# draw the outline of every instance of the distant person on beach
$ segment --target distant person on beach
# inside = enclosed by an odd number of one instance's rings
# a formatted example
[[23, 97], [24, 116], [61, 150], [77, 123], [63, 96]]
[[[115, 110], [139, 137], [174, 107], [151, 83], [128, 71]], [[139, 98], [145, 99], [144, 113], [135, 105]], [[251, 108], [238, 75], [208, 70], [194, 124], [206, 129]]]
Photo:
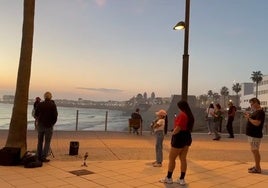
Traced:
[[[140, 119], [140, 120], [142, 124], [143, 119], [142, 121], [142, 117], [139, 112], [140, 112], [140, 109], [138, 108], [136, 108], [135, 112], [132, 113], [131, 116], [132, 119]], [[133, 133], [140, 134], [138, 132], [138, 128], [133, 127]]]
[[35, 112], [38, 104], [41, 102], [41, 98], [40, 97], [36, 97], [35, 100], [34, 104], [33, 105], [32, 116], [34, 117], [35, 121], [34, 126], [35, 124], [35, 129], [37, 129], [37, 121], [38, 123], [37, 118], [35, 115]]
[[261, 106], [260, 107], [260, 102], [257, 98], [253, 98], [249, 100], [250, 106], [251, 104], [252, 113], [246, 112], [244, 116], [247, 120], [246, 130], [246, 134], [248, 137], [248, 142], [249, 142], [254, 159], [256, 165], [248, 169], [249, 174], [250, 173], [261, 173], [261, 169], [260, 162], [261, 158], [259, 150], [262, 137], [263, 137], [263, 127], [265, 119], [265, 113]]
[[227, 117], [227, 123], [226, 127], [229, 134], [229, 137], [227, 138], [234, 138], [233, 125], [233, 123], [236, 111], [236, 108], [230, 100], [228, 103], [229, 110], [228, 108]]
[[[53, 132], [53, 128], [57, 120], [58, 112], [57, 113], [57, 108], [55, 103], [52, 99], [52, 94], [49, 92], [45, 92], [44, 97], [44, 101], [40, 102], [37, 106], [35, 112], [35, 117], [37, 117], [38, 123], [37, 132], [38, 130], [38, 138], [37, 151], [38, 159], [43, 162], [48, 162], [51, 160], [47, 159], [48, 153], [50, 149], [50, 145]], [[44, 140], [44, 138], [45, 139], [45, 143]], [[44, 141], [44, 145], [43, 144]]]
[[156, 160], [156, 161], [152, 163], [154, 167], [162, 167], [163, 155], [163, 142], [164, 138], [165, 122], [165, 118], [167, 114], [166, 111], [161, 109], [157, 112], [156, 113], [157, 118], [154, 122], [153, 127], [156, 140], [155, 146]]
[[206, 114], [206, 119], [207, 123], [208, 133], [210, 135], [212, 134], [214, 123], [213, 112], [214, 114], [214, 107], [213, 103], [211, 103], [208, 108], [207, 108], [205, 112]]
[[215, 140], [220, 140], [221, 137], [219, 133], [219, 127], [221, 123], [222, 119], [222, 115], [221, 106], [218, 102], [215, 106], [215, 109], [213, 113], [214, 120], [214, 124], [213, 131], [215, 135], [216, 136], [212, 139]]
[[181, 166], [180, 167], [181, 172], [180, 176], [177, 181], [180, 185], [185, 185], [185, 178], [187, 167], [187, 159], [186, 159], [189, 148], [190, 144], [191, 146], [192, 140], [191, 134], [194, 124], [194, 117], [190, 108], [187, 102], [182, 100], [177, 103], [177, 105], [180, 111], [178, 115], [176, 117], [174, 124], [174, 128], [172, 133], [171, 144], [171, 148], [169, 154], [169, 160], [167, 176], [164, 178], [160, 180], [160, 182], [169, 184], [173, 183], [172, 175], [175, 168], [176, 162], [176, 158], [179, 156]]

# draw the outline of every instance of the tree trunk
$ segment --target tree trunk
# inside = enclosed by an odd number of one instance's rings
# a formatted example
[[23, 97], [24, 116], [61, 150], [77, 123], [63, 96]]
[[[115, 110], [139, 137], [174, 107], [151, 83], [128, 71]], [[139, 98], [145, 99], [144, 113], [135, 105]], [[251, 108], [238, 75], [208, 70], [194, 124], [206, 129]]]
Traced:
[[256, 82], [256, 98], [258, 98], [258, 82]]
[[27, 117], [28, 99], [31, 70], [32, 48], [33, 46], [34, 20], [35, 0], [24, 0], [23, 26], [22, 31], [22, 36], [20, 57], [17, 77], [17, 81], [15, 95], [14, 104], [11, 119], [8, 136], [6, 143], [6, 147], [14, 147], [21, 148], [21, 157], [27, 149]]

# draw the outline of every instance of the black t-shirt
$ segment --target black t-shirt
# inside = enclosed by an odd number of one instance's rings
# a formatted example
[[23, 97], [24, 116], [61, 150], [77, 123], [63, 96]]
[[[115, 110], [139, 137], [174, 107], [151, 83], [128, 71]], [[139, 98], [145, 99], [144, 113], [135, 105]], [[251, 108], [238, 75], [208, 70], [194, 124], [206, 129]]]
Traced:
[[260, 125], [258, 126], [253, 125], [250, 121], [247, 122], [246, 133], [246, 135], [253, 137], [260, 138], [264, 137], [263, 136], [262, 130], [263, 128], [265, 117], [265, 112], [262, 110], [258, 110], [254, 112], [253, 112], [251, 116], [249, 117], [254, 120], [258, 120], [261, 121]]

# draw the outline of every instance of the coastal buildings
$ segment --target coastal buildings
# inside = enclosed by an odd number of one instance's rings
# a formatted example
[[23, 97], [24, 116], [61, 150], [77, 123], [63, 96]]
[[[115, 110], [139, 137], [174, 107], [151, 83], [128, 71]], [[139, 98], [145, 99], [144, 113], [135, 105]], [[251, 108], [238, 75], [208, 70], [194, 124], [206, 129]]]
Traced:
[[[256, 96], [256, 84], [254, 83], [242, 83], [242, 87], [240, 99], [240, 105], [242, 109], [248, 108], [249, 106], [249, 99]], [[259, 84], [258, 87], [258, 99], [260, 100], [261, 104], [262, 107], [266, 109], [268, 108], [268, 75], [264, 75], [262, 80]]]

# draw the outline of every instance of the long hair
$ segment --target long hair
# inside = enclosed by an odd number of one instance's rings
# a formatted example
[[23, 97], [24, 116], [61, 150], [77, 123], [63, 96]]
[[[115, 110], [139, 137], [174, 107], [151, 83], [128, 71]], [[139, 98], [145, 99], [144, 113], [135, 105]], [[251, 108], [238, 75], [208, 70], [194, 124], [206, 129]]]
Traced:
[[193, 129], [194, 124], [195, 120], [192, 112], [190, 108], [188, 103], [186, 101], [182, 100], [178, 102], [177, 105], [179, 109], [185, 113], [186, 113], [186, 114], [188, 118], [187, 130], [192, 131]]

